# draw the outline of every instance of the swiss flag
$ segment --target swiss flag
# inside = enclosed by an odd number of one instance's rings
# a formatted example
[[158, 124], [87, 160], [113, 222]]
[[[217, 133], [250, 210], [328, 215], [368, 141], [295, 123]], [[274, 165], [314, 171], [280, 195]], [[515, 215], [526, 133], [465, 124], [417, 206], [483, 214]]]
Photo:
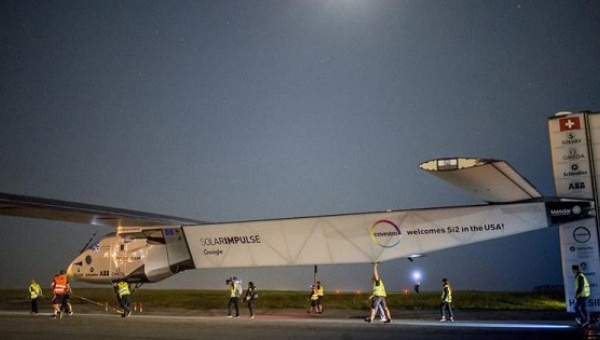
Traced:
[[577, 130], [581, 129], [580, 118], [581, 117], [568, 117], [570, 118], [565, 118], [559, 119], [560, 132], [565, 131], [573, 130]]

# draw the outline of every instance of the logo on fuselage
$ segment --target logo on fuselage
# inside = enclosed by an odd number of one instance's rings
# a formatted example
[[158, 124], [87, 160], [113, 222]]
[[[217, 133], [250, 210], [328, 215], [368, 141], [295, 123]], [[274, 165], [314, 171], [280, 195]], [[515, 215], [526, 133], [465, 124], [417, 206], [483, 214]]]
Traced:
[[588, 242], [591, 238], [591, 234], [590, 230], [583, 226], [581, 226], [576, 228], [573, 232], [573, 237], [576, 242], [580, 243], [584, 243]]
[[379, 220], [374, 223], [370, 228], [370, 236], [373, 242], [374, 243], [384, 248], [390, 248], [398, 245], [400, 242], [402, 236], [400, 228], [393, 222], [389, 220]]

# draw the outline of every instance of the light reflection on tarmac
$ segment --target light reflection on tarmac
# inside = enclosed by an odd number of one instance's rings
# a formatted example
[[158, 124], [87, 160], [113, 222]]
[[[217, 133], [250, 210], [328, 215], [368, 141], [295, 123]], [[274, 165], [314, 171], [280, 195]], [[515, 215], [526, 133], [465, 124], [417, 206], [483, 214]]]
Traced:
[[391, 324], [383, 324], [379, 321], [369, 324], [357, 316], [347, 317], [341, 314], [331, 313], [327, 316], [313, 316], [295, 312], [274, 312], [251, 319], [246, 316], [230, 319], [220, 315], [134, 315], [128, 318], [122, 318], [114, 314], [97, 313], [77, 314], [53, 320], [48, 313], [34, 316], [22, 312], [0, 311], [0, 339], [7, 339], [216, 339], [265, 339], [269, 340], [282, 339], [378, 339], [484, 339], [488, 340], [503, 339], [598, 339], [598, 328], [583, 329], [575, 328], [569, 321], [524, 321], [462, 320], [451, 323], [441, 323], [436, 321], [413, 319], [395, 319]]

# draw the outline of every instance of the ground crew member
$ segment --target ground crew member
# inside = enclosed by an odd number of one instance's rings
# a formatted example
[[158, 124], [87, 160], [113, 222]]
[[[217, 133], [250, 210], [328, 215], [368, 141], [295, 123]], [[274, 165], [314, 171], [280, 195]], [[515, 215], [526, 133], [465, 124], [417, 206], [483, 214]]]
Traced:
[[587, 300], [590, 295], [590, 286], [588, 281], [586, 277], [580, 269], [579, 265], [572, 265], [572, 271], [575, 276], [575, 280], [574, 282], [576, 302], [575, 305], [575, 311], [577, 315], [575, 320], [577, 324], [583, 327], [587, 327], [589, 324], [589, 317], [588, 313], [586, 309], [586, 304]]
[[374, 263], [373, 275], [371, 280], [373, 285], [373, 297], [371, 307], [371, 312], [370, 316], [367, 321], [370, 323], [372, 323], [378, 308], [381, 304], [386, 316], [386, 320], [384, 323], [391, 323], [391, 316], [385, 300], [386, 294], [385, 287], [383, 281], [382, 281], [378, 272], [378, 264]]
[[239, 317], [239, 299], [241, 296], [243, 289], [241, 280], [235, 277], [226, 280], [226, 284], [230, 286], [230, 298], [228, 306], [228, 313], [227, 317], [229, 318], [233, 317], [232, 312], [232, 308], [236, 309], [235, 310], [235, 318]]
[[317, 295], [317, 313], [320, 314], [323, 312], [323, 303], [322, 305], [324, 294], [324, 288], [320, 281], [317, 281], [316, 283]]
[[29, 290], [30, 297], [31, 301], [31, 310], [30, 314], [37, 314], [39, 313], [38, 306], [38, 299], [43, 296], [42, 288], [41, 287], [36, 281], [32, 279], [30, 283]]
[[52, 317], [56, 317], [60, 316], [60, 313], [65, 294], [70, 290], [70, 287], [66, 273], [66, 270], [62, 269], [60, 273], [55, 276], [53, 281], [51, 285], [54, 294], [53, 303], [53, 309], [54, 309]]
[[[448, 320], [454, 322], [452, 308], [451, 310], [452, 294], [452, 290], [448, 280], [449, 279], [443, 278], [442, 282], [443, 284], [443, 288], [440, 307], [441, 313], [441, 317], [440, 322], [444, 322]], [[446, 317], [446, 311], [448, 315], [448, 319]]]
[[254, 311], [254, 305], [256, 301], [258, 298], [258, 292], [256, 287], [253, 282], [249, 282], [248, 287], [245, 294], [244, 301], [244, 302], [248, 302], [248, 307], [251, 319], [255, 318]]
[[122, 317], [129, 317], [132, 313], [130, 306], [131, 304], [131, 294], [128, 283], [122, 280], [118, 282], [116, 287], [117, 289], [117, 293], [121, 306], [123, 310]]
[[317, 289], [315, 285], [310, 285], [311, 291], [309, 295], [310, 307], [307, 313], [313, 313], [318, 314], [317, 302], [318, 300], [318, 293]]

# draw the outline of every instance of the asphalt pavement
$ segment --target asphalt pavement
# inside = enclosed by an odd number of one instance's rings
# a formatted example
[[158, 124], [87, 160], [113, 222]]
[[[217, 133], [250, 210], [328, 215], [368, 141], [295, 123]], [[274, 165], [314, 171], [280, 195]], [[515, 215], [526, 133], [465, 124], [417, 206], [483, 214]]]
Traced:
[[28, 310], [0, 310], [0, 339], [22, 339], [26, 338], [45, 339], [194, 339], [292, 339], [453, 339], [484, 339], [488, 340], [503, 339], [584, 339], [589, 340], [598, 338], [598, 329], [594, 327], [581, 329], [572, 320], [573, 315], [563, 312], [455, 311], [455, 322], [439, 323], [439, 312], [434, 310], [392, 310], [393, 323], [385, 324], [376, 319], [371, 325], [363, 320], [367, 311], [347, 310], [327, 310], [318, 316], [299, 309], [257, 309], [255, 319], [250, 319], [246, 309], [242, 309], [240, 318], [226, 318], [226, 310], [190, 310], [169, 308], [165, 310], [137, 309], [131, 317], [122, 318], [114, 311], [105, 311], [98, 306], [84, 305], [74, 305], [74, 315], [57, 319], [51, 318], [50, 310], [43, 310], [40, 315], [29, 315]]

